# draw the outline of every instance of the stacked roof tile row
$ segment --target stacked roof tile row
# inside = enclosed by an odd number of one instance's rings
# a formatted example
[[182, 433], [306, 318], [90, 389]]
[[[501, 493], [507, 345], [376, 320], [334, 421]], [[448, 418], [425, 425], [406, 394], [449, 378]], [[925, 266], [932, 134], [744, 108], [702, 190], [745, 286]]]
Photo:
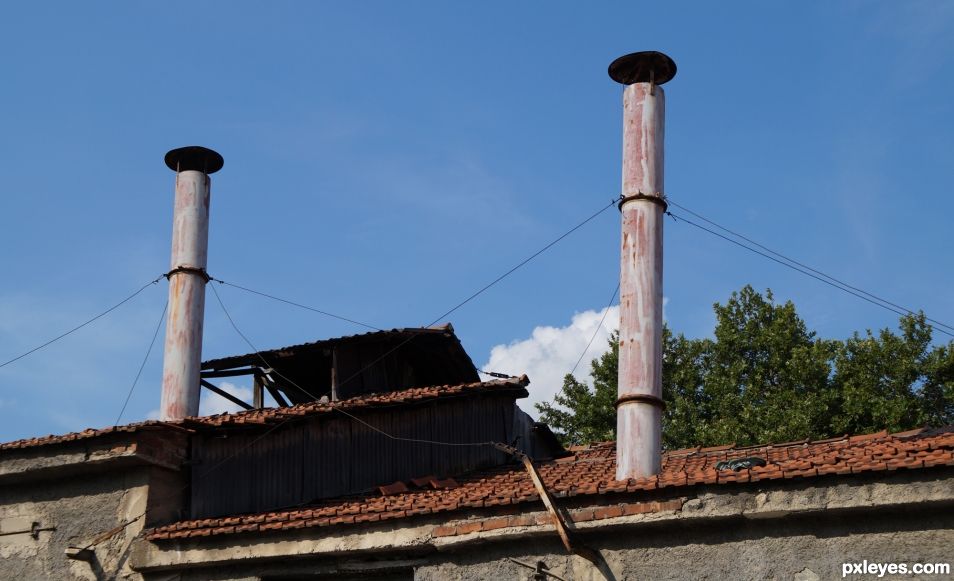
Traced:
[[[665, 454], [661, 473], [655, 477], [615, 481], [615, 443], [611, 442], [573, 449], [573, 456], [538, 464], [538, 470], [547, 488], [560, 497], [630, 493], [703, 484], [721, 484], [818, 477], [830, 474], [855, 474], [898, 469], [924, 469], [940, 466], [954, 466], [954, 428], [919, 430], [894, 434], [881, 433], [813, 442], [798, 442], [769, 446], [738, 448], [731, 446], [673, 451]], [[145, 537], [154, 540], [199, 537], [238, 533], [297, 529], [405, 518], [421, 515], [533, 502], [538, 496], [528, 475], [520, 465], [507, 465], [456, 479], [458, 487], [327, 501], [313, 507], [251, 515], [185, 521], [153, 529]], [[750, 456], [767, 460], [767, 466], [736, 471], [715, 469], [718, 462]]]
[[10, 442], [0, 443], [0, 451], [23, 449], [55, 444], [61, 444], [115, 434], [133, 433], [146, 429], [165, 425], [165, 423], [156, 421], [148, 421], [119, 426], [114, 426], [101, 429], [91, 429], [60, 435], [50, 435], [18, 440]]
[[398, 391], [382, 392], [331, 402], [311, 402], [288, 407], [266, 408], [238, 413], [185, 419], [180, 422], [189, 427], [212, 427], [277, 423], [296, 418], [330, 413], [336, 410], [351, 412], [369, 408], [386, 407], [424, 402], [430, 400], [483, 393], [497, 393], [512, 392], [518, 397], [527, 397], [526, 387], [530, 381], [525, 375], [518, 378], [514, 378], [464, 384], [412, 388]]
[[437, 399], [484, 393], [512, 393], [517, 397], [526, 397], [529, 380], [524, 374], [522, 377], [456, 385], [448, 385], [413, 388], [399, 391], [376, 393], [334, 402], [312, 402], [284, 408], [266, 408], [229, 414], [187, 418], [171, 422], [149, 421], [98, 429], [90, 429], [63, 435], [52, 435], [26, 439], [0, 444], [0, 451], [65, 443], [119, 433], [132, 433], [145, 429], [166, 427], [192, 429], [215, 428], [226, 426], [243, 426], [278, 423], [293, 419], [330, 413], [336, 410], [352, 412], [370, 408], [419, 403]]

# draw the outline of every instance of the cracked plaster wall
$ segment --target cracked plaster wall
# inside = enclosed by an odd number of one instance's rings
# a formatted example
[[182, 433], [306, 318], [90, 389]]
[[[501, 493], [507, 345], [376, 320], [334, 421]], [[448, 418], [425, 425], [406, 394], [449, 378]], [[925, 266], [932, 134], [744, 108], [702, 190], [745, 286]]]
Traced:
[[97, 547], [93, 561], [87, 562], [67, 558], [65, 552], [68, 546], [85, 546], [96, 536], [142, 513], [146, 506], [148, 487], [148, 468], [136, 468], [127, 470], [49, 479], [41, 483], [0, 484], [0, 532], [13, 532], [30, 529], [31, 523], [36, 522], [43, 528], [56, 527], [54, 531], [42, 531], [36, 540], [28, 533], [0, 535], [0, 579], [21, 581], [70, 580], [125, 579], [141, 577], [129, 568], [127, 561], [129, 545], [142, 528], [142, 521], [134, 523]]

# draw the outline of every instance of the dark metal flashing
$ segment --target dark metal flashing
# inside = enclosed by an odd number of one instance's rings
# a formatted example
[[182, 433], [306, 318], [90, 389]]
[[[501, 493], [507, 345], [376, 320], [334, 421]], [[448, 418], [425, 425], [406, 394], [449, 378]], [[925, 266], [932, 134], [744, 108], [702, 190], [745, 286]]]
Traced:
[[252, 353], [224, 357], [208, 360], [202, 363], [202, 371], [217, 371], [231, 369], [244, 366], [258, 366], [262, 364], [262, 357], [271, 362], [273, 358], [277, 361], [304, 352], [344, 345], [397, 338], [406, 339], [417, 336], [444, 337], [452, 344], [456, 343], [459, 348], [460, 354], [473, 367], [476, 375], [476, 367], [461, 345], [459, 340], [454, 332], [453, 326], [448, 323], [439, 327], [425, 328], [398, 328], [319, 340]]
[[164, 159], [167, 166], [174, 171], [201, 171], [208, 175], [219, 171], [224, 165], [224, 160], [222, 156], [213, 150], [200, 146], [187, 146], [168, 151]]

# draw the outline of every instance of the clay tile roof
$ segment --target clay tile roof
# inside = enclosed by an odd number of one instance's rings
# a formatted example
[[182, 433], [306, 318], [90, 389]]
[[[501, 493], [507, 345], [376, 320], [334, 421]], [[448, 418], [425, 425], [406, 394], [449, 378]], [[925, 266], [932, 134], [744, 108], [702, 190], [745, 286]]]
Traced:
[[521, 377], [455, 385], [430, 386], [393, 391], [375, 393], [337, 401], [305, 403], [289, 407], [267, 408], [213, 416], [186, 418], [180, 422], [189, 428], [198, 429], [249, 424], [274, 424], [293, 418], [331, 414], [334, 410], [355, 411], [370, 408], [421, 403], [431, 400], [484, 393], [512, 393], [519, 397], [526, 397], [528, 393], [525, 387], [530, 384], [527, 375]]
[[352, 412], [370, 408], [400, 405], [411, 405], [439, 399], [488, 393], [510, 393], [519, 398], [528, 396], [526, 388], [529, 383], [527, 375], [520, 377], [455, 385], [430, 386], [394, 391], [375, 393], [333, 402], [311, 402], [288, 407], [270, 408], [209, 416], [191, 417], [171, 422], [149, 421], [98, 429], [92, 429], [61, 435], [53, 435], [19, 440], [0, 444], [0, 452], [49, 445], [66, 443], [120, 433], [132, 433], [147, 429], [167, 429], [195, 431], [259, 425], [270, 425], [301, 417], [320, 417], [337, 410]]
[[[888, 434], [883, 432], [861, 436], [744, 448], [716, 447], [710, 450], [688, 449], [664, 454], [662, 472], [656, 477], [615, 481], [615, 442], [607, 442], [572, 448], [573, 457], [539, 463], [538, 470], [546, 486], [557, 497], [585, 497], [592, 494], [594, 500], [608, 493], [635, 493], [671, 487], [685, 487], [701, 484], [717, 485], [800, 478], [817, 478], [832, 474], [847, 475], [897, 469], [928, 469], [939, 466], [954, 466], [954, 426], [943, 428]], [[472, 509], [537, 501], [538, 495], [528, 475], [520, 465], [510, 464], [455, 478], [457, 487], [423, 488], [390, 494], [328, 500], [315, 507], [176, 523], [147, 531], [146, 539], [156, 541], [174, 538], [347, 524], [381, 520], [408, 518], [421, 514], [445, 513], [465, 508]], [[717, 462], [753, 456], [765, 459], [768, 465], [737, 471], [715, 469]]]
[[399, 481], [389, 485], [381, 486], [378, 488], [381, 495], [391, 495], [408, 492], [408, 486], [403, 482]]
[[[148, 429], [162, 429], [169, 424], [164, 422], [154, 421], [146, 421], [125, 425], [108, 427], [100, 429], [87, 429], [82, 431], [60, 435], [50, 435], [18, 440], [4, 443], [0, 443], [0, 451], [14, 450], [37, 447], [46, 445], [66, 443], [96, 438], [113, 434], [129, 434]], [[170, 425], [169, 429], [177, 429]]]

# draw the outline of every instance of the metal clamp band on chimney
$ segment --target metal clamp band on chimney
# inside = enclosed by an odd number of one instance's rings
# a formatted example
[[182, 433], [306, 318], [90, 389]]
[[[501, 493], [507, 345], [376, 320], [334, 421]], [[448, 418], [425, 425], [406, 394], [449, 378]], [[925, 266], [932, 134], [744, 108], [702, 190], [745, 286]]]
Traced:
[[617, 412], [617, 479], [639, 478], [658, 474], [661, 468], [662, 372], [662, 336], [663, 220], [667, 205], [664, 192], [664, 135], [665, 93], [660, 86], [672, 79], [677, 65], [667, 56], [658, 52], [640, 52], [620, 57], [609, 66], [610, 77], [626, 86], [623, 96], [624, 109], [622, 195], [619, 206], [622, 216], [620, 292], [619, 363]]
[[620, 196], [619, 203], [615, 205], [621, 213], [623, 210], [623, 204], [636, 200], [645, 200], [654, 204], [658, 204], [663, 207], [663, 212], [669, 209], [669, 202], [666, 201], [666, 196], [657, 192], [654, 194], [646, 194], [640, 193], [629, 196]]
[[633, 393], [618, 397], [615, 403], [615, 407], [618, 408], [622, 405], [633, 402], [640, 403], [644, 403], [658, 407], [664, 411], [666, 408], [666, 404], [662, 399], [652, 395], [636, 393]]
[[207, 283], [214, 279], [206, 272], [204, 268], [198, 268], [187, 266], [179, 266], [172, 269], [163, 275], [168, 281], [173, 275], [181, 273], [195, 274], [204, 278]]
[[224, 161], [221, 155], [204, 147], [190, 146], [169, 151], [165, 157], [165, 164], [176, 173], [176, 183], [170, 272], [166, 276], [170, 283], [163, 370], [162, 395], [160, 420], [176, 420], [199, 414], [201, 353], [206, 283], [211, 279], [206, 271], [210, 198], [210, 175], [223, 167]]
[[647, 194], [639, 193], [628, 196], [621, 196], [618, 205], [619, 212], [622, 212], [624, 204], [630, 201], [639, 200], [643, 200], [660, 205], [662, 206], [664, 214], [668, 209], [668, 203], [665, 198], [665, 196], [657, 192], [656, 194]]

